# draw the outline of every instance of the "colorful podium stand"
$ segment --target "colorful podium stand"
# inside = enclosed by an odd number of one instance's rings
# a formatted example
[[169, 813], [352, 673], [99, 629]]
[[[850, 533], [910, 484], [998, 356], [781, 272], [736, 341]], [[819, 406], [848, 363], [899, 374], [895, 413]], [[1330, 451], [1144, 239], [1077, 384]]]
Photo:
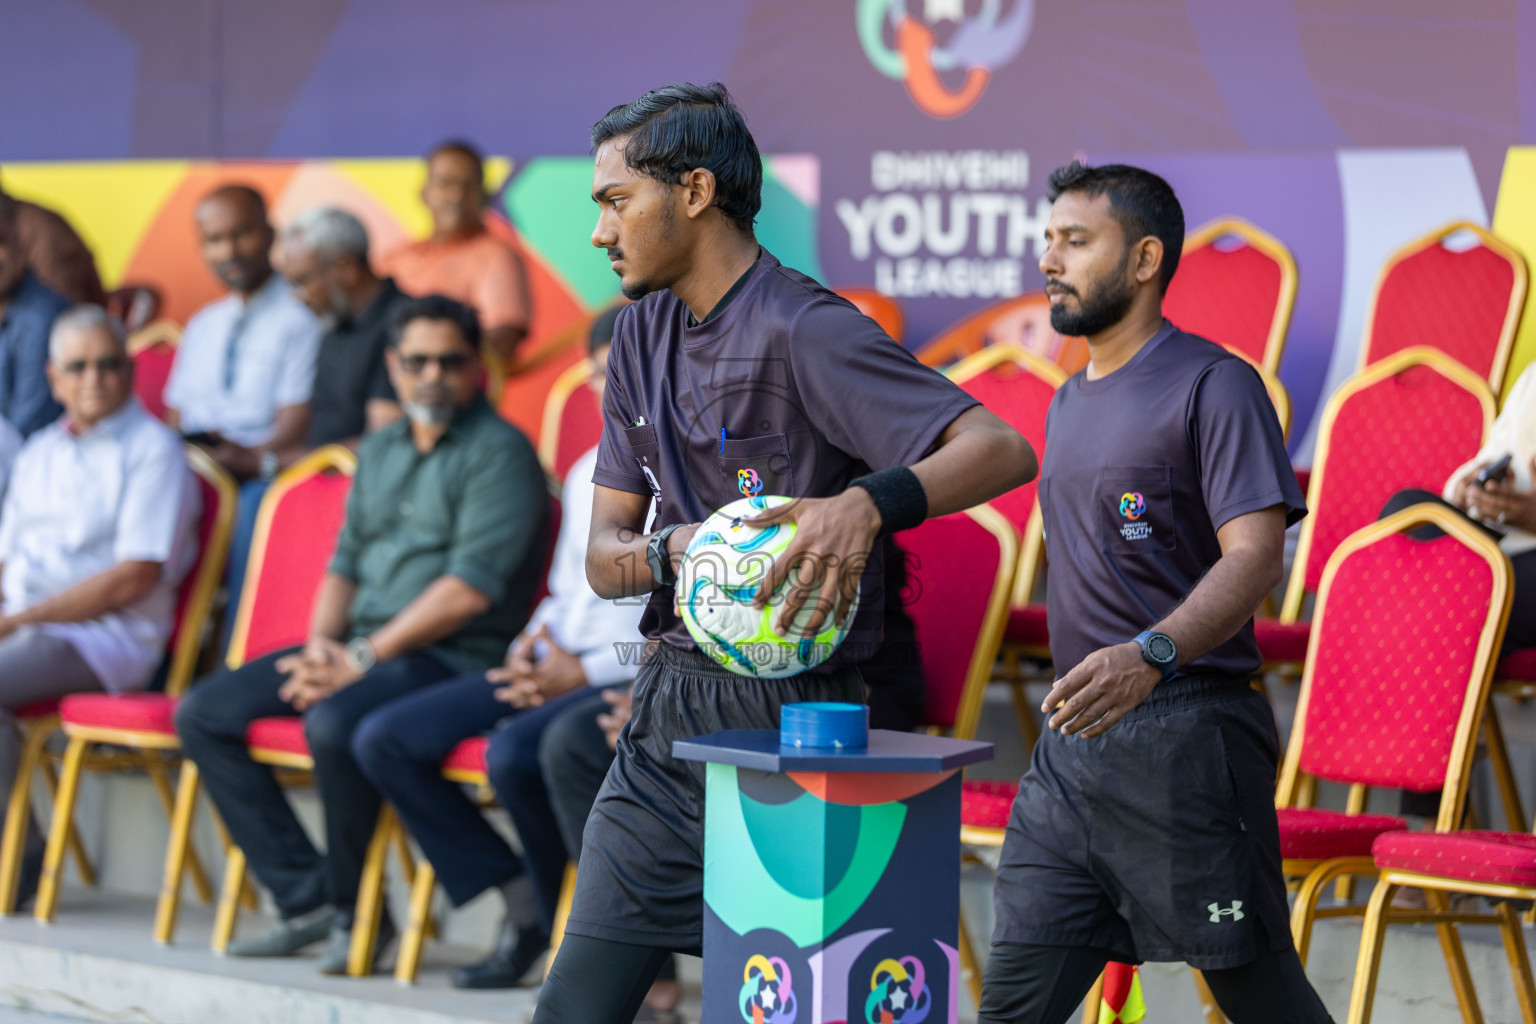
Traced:
[[705, 824], [704, 1022], [720, 1024], [739, 1020], [755, 1024], [956, 1024], [961, 980], [958, 951], [960, 767], [991, 758], [992, 744], [878, 730], [868, 731], [867, 747], [834, 749], [782, 745], [779, 731], [738, 729], [674, 743], [676, 758], [707, 762]]

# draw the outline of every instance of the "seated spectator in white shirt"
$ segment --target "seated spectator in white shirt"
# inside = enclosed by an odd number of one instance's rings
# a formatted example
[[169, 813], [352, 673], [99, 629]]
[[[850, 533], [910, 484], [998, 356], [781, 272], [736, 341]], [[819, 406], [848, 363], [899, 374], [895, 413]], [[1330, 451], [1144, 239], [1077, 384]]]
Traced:
[[198, 443], [239, 479], [249, 478], [265, 452], [289, 449], [304, 444], [309, 424], [309, 404], [322, 328], [320, 322], [292, 293], [287, 283], [273, 271], [270, 254], [275, 236], [261, 195], [248, 186], [228, 185], [211, 192], [197, 208], [195, 217], [204, 261], [232, 293], [198, 311], [186, 325], [164, 394], [170, 426]]
[[[51, 334], [48, 379], [66, 414], [28, 439], [17, 458], [0, 516], [0, 794], [9, 794], [20, 754], [12, 713], [24, 705], [81, 691], [131, 692], [148, 686], [161, 661], [172, 624], [177, 588], [194, 558], [200, 499], [179, 438], [145, 410], [132, 393], [132, 370], [121, 326], [97, 306], [79, 306], [57, 318]], [[28, 899], [35, 888], [43, 841], [35, 826], [30, 829], [20, 896]]]

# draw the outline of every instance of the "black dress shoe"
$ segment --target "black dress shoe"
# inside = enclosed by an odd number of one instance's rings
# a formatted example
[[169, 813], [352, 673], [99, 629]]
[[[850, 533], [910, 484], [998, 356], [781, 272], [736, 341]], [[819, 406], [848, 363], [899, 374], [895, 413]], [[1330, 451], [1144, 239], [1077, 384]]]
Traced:
[[507, 926], [495, 953], [480, 963], [455, 970], [450, 977], [453, 987], [465, 989], [491, 989], [516, 987], [548, 948], [548, 937], [539, 925], [516, 930]]

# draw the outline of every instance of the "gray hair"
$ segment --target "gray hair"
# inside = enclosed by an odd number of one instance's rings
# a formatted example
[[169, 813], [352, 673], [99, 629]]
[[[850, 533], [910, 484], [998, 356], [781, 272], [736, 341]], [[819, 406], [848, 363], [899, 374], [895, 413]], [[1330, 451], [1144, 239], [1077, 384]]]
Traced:
[[300, 245], [322, 257], [349, 255], [365, 266], [368, 261], [369, 239], [363, 223], [354, 215], [336, 207], [323, 206], [309, 209], [300, 214], [284, 232], [284, 245]]
[[61, 360], [60, 354], [63, 338], [71, 332], [91, 330], [99, 330], [111, 337], [122, 355], [127, 355], [126, 331], [121, 321], [98, 304], [80, 304], [59, 315], [53, 322], [49, 340], [49, 359], [57, 365]]

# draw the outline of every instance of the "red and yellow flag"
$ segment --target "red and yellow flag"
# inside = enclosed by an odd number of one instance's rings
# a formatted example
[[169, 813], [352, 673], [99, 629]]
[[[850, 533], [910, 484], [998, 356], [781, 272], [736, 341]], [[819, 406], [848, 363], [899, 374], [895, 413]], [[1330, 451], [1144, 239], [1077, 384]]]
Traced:
[[1098, 1024], [1134, 1024], [1143, 1020], [1146, 1014], [1138, 968], [1134, 965], [1112, 962], [1107, 964], [1103, 974], [1103, 982]]

